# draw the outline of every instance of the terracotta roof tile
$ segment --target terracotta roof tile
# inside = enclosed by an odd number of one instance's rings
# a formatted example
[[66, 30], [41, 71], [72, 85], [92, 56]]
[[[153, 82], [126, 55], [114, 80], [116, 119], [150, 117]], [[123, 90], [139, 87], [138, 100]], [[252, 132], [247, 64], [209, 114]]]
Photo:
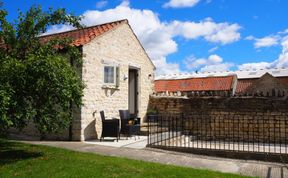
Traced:
[[236, 93], [242, 93], [246, 91], [252, 84], [258, 80], [259, 79], [238, 79], [236, 89]]
[[168, 80], [159, 80], [155, 81], [155, 91], [158, 92], [162, 92], [169, 91], [173, 92], [180, 91], [227, 91], [232, 89], [232, 87], [234, 76], [226, 76], [224, 77], [215, 77], [195, 78], [186, 79]]
[[[50, 40], [56, 38], [72, 38], [73, 41], [71, 45], [80, 46], [88, 43], [96, 37], [97, 37], [117, 27], [122, 24], [126, 24], [131, 28], [129, 24], [127, 19], [123, 19], [125, 20], [121, 20], [107, 23], [94, 26], [88, 27], [82, 29], [78, 29], [59, 33], [47, 35], [40, 36], [39, 38], [42, 43], [48, 42]], [[136, 38], [141, 46], [143, 50], [149, 59], [155, 70], [155, 67], [145, 50], [142, 46], [136, 35], [134, 34]], [[1, 41], [0, 39], [0, 46], [1, 48], [6, 47], [4, 44], [3, 40]], [[62, 48], [59, 45], [58, 48]], [[133, 33], [134, 33], [132, 29], [131, 29]]]
[[102, 24], [94, 26], [88, 27], [82, 29], [78, 29], [49, 35], [41, 36], [40, 38], [41, 42], [45, 42], [44, 43], [52, 39], [57, 38], [70, 38], [73, 40], [72, 45], [79, 46], [83, 45], [90, 42], [92, 40], [96, 37], [101, 35], [116, 27], [121, 24], [126, 23], [128, 23], [127, 20], [121, 20], [119, 21], [118, 21]]

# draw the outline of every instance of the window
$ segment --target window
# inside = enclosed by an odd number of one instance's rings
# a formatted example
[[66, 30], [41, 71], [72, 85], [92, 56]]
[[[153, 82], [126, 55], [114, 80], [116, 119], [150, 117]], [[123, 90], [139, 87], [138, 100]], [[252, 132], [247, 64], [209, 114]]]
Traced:
[[117, 66], [109, 65], [105, 65], [104, 68], [104, 85], [117, 86], [118, 74], [118, 68]]

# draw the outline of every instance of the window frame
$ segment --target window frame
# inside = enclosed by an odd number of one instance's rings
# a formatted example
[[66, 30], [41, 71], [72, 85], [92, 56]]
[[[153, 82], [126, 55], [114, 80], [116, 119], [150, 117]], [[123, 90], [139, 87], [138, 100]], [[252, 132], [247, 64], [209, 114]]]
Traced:
[[[103, 67], [103, 78], [102, 80], [104, 88], [105, 86], [108, 87], [118, 87], [119, 73], [118, 75], [119, 69], [120, 68], [116, 65], [110, 64], [104, 64]], [[113, 69], [114, 74], [113, 75], [114, 82], [112, 83], [105, 82], [105, 67], [112, 67]]]

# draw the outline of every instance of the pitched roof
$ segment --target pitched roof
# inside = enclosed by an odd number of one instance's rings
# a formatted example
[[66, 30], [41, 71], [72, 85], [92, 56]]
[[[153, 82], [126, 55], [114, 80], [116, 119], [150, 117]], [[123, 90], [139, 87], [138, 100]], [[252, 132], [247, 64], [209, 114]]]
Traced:
[[265, 92], [265, 93], [276, 89], [278, 92], [280, 89], [281, 93], [283, 91], [287, 91], [288, 87], [288, 85], [283, 83], [277, 78], [272, 76], [271, 74], [267, 73], [262, 76], [262, 77], [257, 80], [249, 87], [248, 87], [246, 91], [249, 93], [255, 93], [260, 90], [260, 91]]
[[[130, 28], [131, 29], [133, 34], [139, 43], [143, 50], [145, 54], [148, 58], [154, 69], [155, 70], [156, 68], [149, 56], [142, 45], [138, 38], [133, 31], [133, 30], [129, 24], [127, 19], [122, 19], [124, 20], [120, 20], [106, 23], [93, 26], [87, 27], [81, 29], [77, 29], [63, 32], [46, 35], [39, 36], [40, 42], [44, 43], [55, 38], [72, 38], [73, 42], [72, 41], [72, 45], [79, 46], [81, 46], [88, 43], [94, 39], [95, 38], [121, 25], [122, 24], [127, 24]], [[0, 47], [5, 47], [3, 40], [0, 39]]]
[[64, 32], [47, 35], [41, 36], [40, 38], [41, 42], [45, 42], [44, 43], [54, 38], [70, 38], [73, 40], [72, 45], [79, 46], [81, 46], [87, 43], [88, 43], [96, 37], [101, 35], [113, 29], [121, 24], [125, 23], [129, 23], [128, 22], [127, 20], [118, 20], [120, 21], [116, 21], [98, 25], [94, 26], [87, 27], [85, 28], [72, 30]]
[[163, 92], [168, 91], [172, 92], [181, 91], [228, 91], [232, 89], [233, 83], [235, 76], [226, 76], [224, 77], [215, 77], [195, 78], [186, 79], [170, 80], [156, 80], [155, 83], [155, 91], [158, 92]]
[[[274, 77], [269, 73], [265, 73], [261, 78], [247, 79], [238, 79], [236, 90], [236, 94], [249, 92], [249, 89], [250, 91], [252, 86], [256, 91], [255, 87], [261, 87], [260, 84], [261, 81], [264, 80], [265, 76], [270, 76], [270, 78], [274, 78], [274, 80], [272, 81], [279, 83], [278, 86], [288, 86], [288, 77]], [[274, 84], [273, 86], [275, 86]]]
[[257, 79], [238, 79], [237, 83], [236, 90], [235, 92], [237, 93], [241, 93], [246, 92], [247, 89], [254, 83], [255, 83], [255, 81], [259, 80]]
[[161, 80], [180, 79], [194, 78], [201, 77], [210, 77], [235, 75], [237, 75], [238, 80], [239, 79], [246, 79], [259, 78], [262, 76], [266, 73], [268, 73], [275, 77], [288, 77], [288, 68], [273, 68], [269, 69], [251, 70], [245, 70], [229, 71], [225, 71], [205, 72], [197, 72], [187, 73], [168, 75], [161, 75], [156, 77], [157, 80]]

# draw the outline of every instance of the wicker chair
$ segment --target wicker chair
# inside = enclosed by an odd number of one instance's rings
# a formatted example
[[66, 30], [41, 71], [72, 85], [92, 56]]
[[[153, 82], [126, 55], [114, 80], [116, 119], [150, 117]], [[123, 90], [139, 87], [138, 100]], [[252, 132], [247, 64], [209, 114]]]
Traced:
[[119, 119], [112, 119], [106, 120], [105, 117], [104, 111], [100, 111], [100, 114], [102, 122], [102, 133], [100, 139], [101, 142], [103, 138], [104, 140], [104, 137], [116, 137], [118, 143], [119, 137], [120, 139], [119, 124]]
[[130, 137], [133, 135], [138, 135], [139, 137], [140, 131], [140, 118], [131, 117], [129, 110], [119, 110], [119, 113], [121, 121], [121, 127], [120, 134], [123, 134]]

